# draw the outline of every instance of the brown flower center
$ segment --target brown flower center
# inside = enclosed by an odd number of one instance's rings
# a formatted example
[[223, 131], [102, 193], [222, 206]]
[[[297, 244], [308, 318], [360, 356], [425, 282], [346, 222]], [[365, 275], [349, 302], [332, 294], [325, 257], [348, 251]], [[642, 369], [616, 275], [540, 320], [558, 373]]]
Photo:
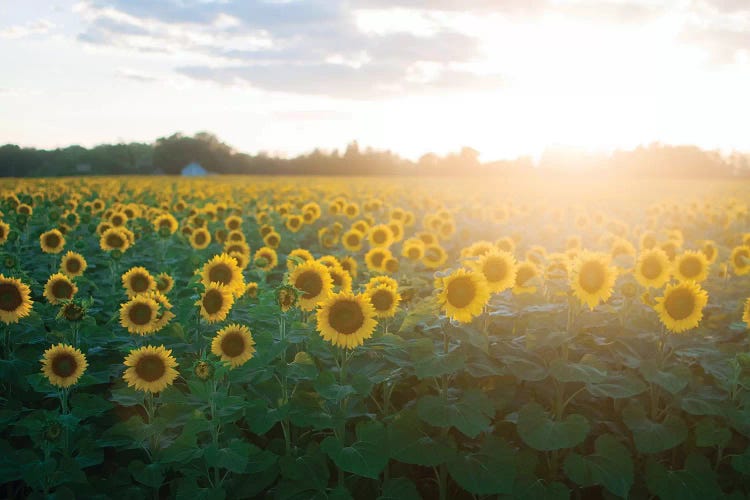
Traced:
[[23, 299], [21, 292], [17, 286], [11, 283], [2, 283], [0, 286], [0, 310], [12, 312], [19, 308], [23, 303]]
[[74, 374], [78, 366], [75, 357], [66, 352], [56, 355], [52, 360], [51, 365], [51, 369], [54, 374], [62, 378], [69, 377]]
[[78, 258], [74, 257], [72, 257], [66, 261], [66, 269], [71, 273], [75, 273], [79, 272], [82, 267], [82, 263], [81, 262]]
[[352, 334], [362, 327], [365, 321], [365, 316], [360, 306], [357, 302], [350, 300], [339, 300], [330, 307], [328, 318], [330, 326], [340, 334], [348, 335]]
[[474, 283], [469, 276], [459, 276], [450, 282], [447, 288], [447, 301], [453, 306], [457, 308], [463, 308], [467, 306], [472, 302], [476, 295], [476, 288]]
[[51, 287], [51, 291], [53, 296], [58, 299], [68, 299], [72, 297], [73, 293], [73, 288], [67, 280], [59, 279], [54, 281]]
[[652, 256], [644, 259], [641, 265], [641, 272], [644, 277], [649, 280], [652, 280], [656, 278], [661, 274], [663, 269], [661, 261], [656, 257]]
[[482, 270], [484, 275], [489, 282], [493, 283], [498, 282], [506, 278], [508, 274], [508, 266], [505, 260], [501, 258], [488, 258], [484, 263]]
[[240, 332], [233, 331], [227, 333], [222, 337], [221, 344], [221, 351], [227, 356], [233, 358], [238, 356], [244, 352], [245, 348], [245, 340]]
[[682, 320], [688, 317], [694, 312], [695, 304], [695, 298], [693, 294], [690, 290], [681, 288], [672, 291], [664, 300], [664, 306], [668, 315], [675, 320]]
[[694, 256], [688, 256], [681, 260], [679, 266], [680, 273], [687, 278], [695, 278], [699, 276], [703, 270], [703, 267], [700, 259]]
[[125, 242], [123, 238], [117, 233], [113, 233], [108, 235], [105, 241], [109, 247], [117, 249], [123, 247]]
[[131, 276], [130, 281], [130, 286], [133, 291], [137, 293], [142, 293], [148, 290], [150, 285], [150, 281], [146, 275], [138, 273]]
[[136, 303], [130, 308], [128, 312], [128, 316], [131, 322], [136, 325], [145, 325], [152, 321], [153, 315], [153, 311], [149, 304], [141, 303]]
[[294, 284], [295, 288], [304, 292], [302, 296], [303, 299], [311, 299], [318, 296], [321, 292], [323, 287], [323, 280], [317, 272], [313, 271], [304, 271], [296, 279]]
[[45, 245], [52, 248], [56, 248], [60, 245], [61, 241], [60, 237], [56, 234], [52, 233], [45, 236]]
[[232, 273], [228, 265], [221, 263], [214, 266], [210, 269], [208, 274], [210, 282], [217, 282], [226, 285], [230, 284], [232, 279]]
[[153, 382], [161, 378], [166, 372], [166, 366], [163, 359], [162, 359], [157, 355], [148, 354], [140, 358], [136, 364], [135, 369], [137, 376], [147, 382]]
[[392, 291], [387, 290], [381, 290], [383, 289], [377, 291], [371, 295], [371, 302], [375, 309], [380, 312], [384, 311], [388, 311], [391, 307], [393, 303], [394, 299]]
[[587, 293], [595, 293], [600, 291], [605, 284], [606, 276], [605, 270], [602, 264], [598, 262], [590, 261], [582, 264], [579, 273], [579, 284]]
[[522, 286], [529, 280], [536, 276], [535, 270], [531, 266], [526, 265], [519, 267], [516, 277], [516, 283], [518, 286]]
[[203, 245], [206, 241], [206, 236], [205, 232], [201, 231], [194, 234], [194, 240], [197, 245]]
[[204, 308], [208, 314], [214, 314], [220, 311], [224, 303], [224, 298], [221, 292], [217, 290], [208, 290], [205, 294], [202, 301]]

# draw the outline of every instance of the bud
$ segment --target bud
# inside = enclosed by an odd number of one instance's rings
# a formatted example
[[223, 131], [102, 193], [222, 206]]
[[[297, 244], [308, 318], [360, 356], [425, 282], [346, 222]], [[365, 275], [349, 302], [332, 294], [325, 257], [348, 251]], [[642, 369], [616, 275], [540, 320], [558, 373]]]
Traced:
[[44, 438], [48, 441], [55, 441], [59, 438], [62, 433], [62, 426], [57, 422], [50, 422], [46, 427], [44, 433]]
[[4, 258], [4, 267], [11, 269], [16, 267], [17, 263], [17, 260], [15, 256], [11, 255], [6, 255]]
[[293, 363], [310, 365], [314, 364], [314, 360], [306, 351], [301, 351], [296, 354], [294, 358]]
[[71, 322], [75, 322], [79, 321], [84, 318], [85, 312], [85, 308], [74, 302], [66, 302], [61, 308], [58, 316], [63, 318]]
[[245, 295], [246, 295], [250, 298], [257, 298], [258, 294], [258, 283], [254, 282], [251, 282], [247, 284], [245, 291]]
[[212, 376], [213, 372], [213, 368], [208, 362], [204, 361], [198, 361], [194, 366], [194, 372], [197, 377], [202, 380], [208, 380]]
[[289, 285], [284, 285], [277, 289], [276, 297], [277, 303], [283, 312], [286, 312], [290, 309], [296, 305], [298, 296], [295, 288]]

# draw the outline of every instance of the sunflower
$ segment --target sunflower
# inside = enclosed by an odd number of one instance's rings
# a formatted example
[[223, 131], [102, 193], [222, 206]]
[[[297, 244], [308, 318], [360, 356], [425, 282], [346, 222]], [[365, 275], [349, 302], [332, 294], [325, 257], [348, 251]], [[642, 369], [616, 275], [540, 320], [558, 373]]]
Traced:
[[232, 369], [240, 366], [252, 358], [255, 351], [254, 347], [255, 343], [248, 327], [243, 325], [235, 324], [231, 324], [218, 331], [212, 341], [211, 348], [212, 353], [220, 357], [222, 361], [229, 362]]
[[233, 253], [241, 253], [249, 259], [251, 252], [250, 246], [244, 241], [227, 241], [224, 246], [224, 252], [229, 255]]
[[72, 251], [68, 251], [62, 258], [60, 268], [62, 272], [71, 277], [77, 277], [82, 275], [86, 269], [88, 264], [84, 257], [82, 255]]
[[123, 376], [129, 387], [146, 392], [157, 393], [162, 391], [172, 384], [179, 374], [175, 368], [179, 365], [171, 355], [172, 351], [162, 345], [158, 347], [146, 346], [132, 350], [124, 360], [124, 365], [127, 367]]
[[167, 272], [163, 272], [156, 276], [156, 290], [162, 294], [166, 294], [171, 291], [174, 285], [174, 280]]
[[448, 317], [462, 323], [469, 323], [476, 316], [480, 314], [489, 300], [490, 292], [488, 285], [484, 277], [480, 272], [458, 269], [448, 276], [444, 277], [441, 283], [442, 287], [438, 295], [438, 301]]
[[101, 234], [100, 241], [100, 246], [103, 251], [110, 251], [117, 250], [124, 253], [131, 245], [131, 241], [128, 234], [121, 228], [112, 227], [107, 229]]
[[212, 283], [217, 283], [224, 286], [228, 290], [238, 296], [245, 292], [245, 288], [244, 279], [242, 275], [242, 270], [234, 258], [226, 254], [222, 254], [215, 256], [204, 265], [201, 271], [201, 278], [204, 285]]
[[57, 229], [53, 229], [40, 234], [40, 245], [43, 252], [56, 254], [62, 251], [66, 243], [63, 234]]
[[63, 388], [66, 388], [74, 385], [85, 371], [88, 365], [85, 355], [79, 350], [69, 345], [59, 343], [46, 350], [41, 360], [42, 366], [42, 372], [52, 385]]
[[617, 273], [615, 269], [610, 266], [610, 256], [605, 254], [583, 251], [573, 265], [571, 270], [570, 283], [574, 295], [582, 302], [588, 305], [591, 310], [601, 302], [606, 302], [611, 296]]
[[190, 245], [195, 249], [201, 250], [206, 248], [210, 245], [211, 241], [211, 235], [207, 228], [198, 228], [191, 233], [189, 239]]
[[298, 265], [289, 276], [288, 282], [302, 293], [299, 299], [300, 309], [308, 311], [313, 310], [320, 301], [326, 298], [331, 294], [333, 287], [333, 281], [328, 268], [319, 262], [312, 260]]
[[337, 262], [336, 265], [331, 267], [328, 269], [333, 282], [334, 290], [337, 292], [350, 292], [352, 289], [352, 283], [353, 281], [351, 275]]
[[287, 255], [286, 264], [289, 271], [292, 271], [298, 265], [304, 262], [314, 260], [313, 256], [307, 249], [298, 248], [293, 250]]
[[518, 263], [516, 269], [516, 277], [514, 285], [512, 289], [513, 294], [519, 295], [521, 294], [536, 293], [537, 288], [533, 283], [536, 279], [540, 277], [540, 272], [537, 266], [531, 261], [526, 260]]
[[10, 228], [9, 224], [5, 223], [4, 221], [0, 220], [0, 245], [3, 245], [7, 240], [10, 232]]
[[78, 291], [77, 287], [64, 273], [56, 273], [50, 276], [44, 287], [44, 295], [50, 304], [59, 304], [60, 302], [72, 299]]
[[257, 282], [249, 282], [246, 287], [244, 295], [252, 299], [257, 298], [259, 286]]
[[750, 298], [748, 298], [745, 302], [744, 306], [743, 311], [742, 321], [745, 322], [746, 326], [750, 328]]
[[718, 251], [715, 241], [707, 240], [702, 243], [700, 251], [705, 255], [707, 259], [709, 264], [711, 264], [716, 261], [718, 255]]
[[495, 241], [495, 245], [499, 250], [507, 252], [512, 254], [515, 250], [515, 242], [512, 237], [502, 237]]
[[473, 269], [482, 273], [486, 279], [490, 292], [495, 293], [501, 292], [513, 286], [516, 278], [516, 261], [512, 254], [506, 252], [493, 249], [481, 257], [476, 261], [469, 264]]
[[178, 230], [179, 224], [175, 217], [168, 213], [158, 215], [154, 220], [153, 223], [154, 230], [158, 233], [164, 231], [168, 234], [173, 234]]
[[394, 241], [394, 236], [390, 227], [385, 224], [380, 224], [370, 228], [368, 236], [368, 241], [371, 247], [377, 247], [388, 248]]
[[298, 215], [289, 215], [285, 223], [285, 227], [290, 231], [294, 233], [298, 232], [302, 227], [304, 221], [302, 216]]
[[366, 253], [364, 257], [365, 263], [367, 267], [370, 271], [383, 271], [383, 265], [386, 259], [391, 257], [392, 255], [389, 249], [380, 247], [376, 247], [371, 249]]
[[342, 239], [342, 243], [345, 249], [351, 252], [357, 252], [361, 250], [364, 236], [361, 232], [355, 229], [351, 229], [344, 233]]
[[743, 246], [738, 246], [733, 249], [730, 256], [730, 261], [736, 275], [745, 275], [750, 273], [750, 247], [742, 245]]
[[263, 239], [265, 245], [273, 249], [277, 249], [281, 242], [281, 237], [279, 233], [274, 230], [266, 235]]
[[374, 308], [376, 317], [381, 318], [388, 318], [394, 316], [401, 300], [401, 297], [396, 288], [383, 284], [372, 288], [371, 288], [365, 292]]
[[123, 212], [114, 212], [108, 219], [110, 223], [113, 227], [120, 227], [125, 225], [128, 221], [128, 215]]
[[686, 251], [676, 257], [673, 266], [673, 272], [675, 277], [680, 281], [692, 281], [699, 283], [703, 281], [708, 277], [709, 269], [709, 265], [708, 260], [702, 252], [692, 251]]
[[647, 287], [660, 288], [666, 284], [670, 278], [671, 263], [667, 254], [661, 249], [656, 247], [649, 250], [643, 250], [639, 255], [635, 268], [635, 275], [636, 279], [642, 286]]
[[374, 308], [365, 295], [355, 295], [349, 292], [343, 292], [330, 296], [319, 304], [316, 316], [317, 322], [317, 328], [322, 338], [330, 342], [334, 345], [349, 349], [362, 345], [365, 339], [370, 338], [377, 324]]
[[233, 304], [234, 300], [232, 292], [221, 284], [212, 281], [206, 288], [204, 292], [195, 304], [200, 306], [200, 313], [207, 322], [212, 323], [222, 321], [226, 318]]
[[235, 215], [231, 215], [224, 220], [224, 224], [226, 229], [230, 231], [240, 230], [243, 222], [241, 217]]
[[417, 238], [411, 238], [404, 241], [401, 251], [401, 256], [405, 257], [411, 261], [417, 261], [421, 259], [424, 255], [425, 244], [421, 240]]
[[158, 324], [159, 303], [151, 296], [147, 294], [142, 294], [132, 297], [129, 301], [122, 304], [120, 308], [120, 324], [128, 330], [131, 334], [145, 335], [157, 332]]
[[371, 278], [365, 286], [365, 294], [381, 285], [385, 285], [396, 290], [398, 289], [398, 282], [394, 279], [388, 276], [376, 276]]
[[19, 280], [14, 278], [7, 278], [0, 273], [0, 320], [6, 324], [13, 323], [17, 323], [20, 319], [29, 315], [32, 308], [32, 302], [30, 298], [30, 288]]
[[429, 269], [436, 269], [442, 266], [447, 260], [448, 256], [445, 250], [438, 244], [427, 244], [424, 250], [424, 254], [421, 260], [422, 264]]
[[268, 272], [275, 268], [278, 264], [278, 257], [276, 251], [272, 248], [265, 246], [257, 250], [254, 255], [254, 262], [255, 266], [264, 271]]
[[677, 284], [668, 285], [664, 292], [664, 296], [656, 298], [656, 304], [654, 308], [658, 313], [661, 321], [669, 331], [678, 333], [697, 327], [702, 317], [702, 312], [708, 300], [708, 293], [697, 284], [691, 281], [684, 281]]
[[143, 267], [133, 267], [123, 274], [121, 278], [123, 287], [126, 291], [129, 298], [156, 290], [156, 281], [149, 272], [148, 270]]

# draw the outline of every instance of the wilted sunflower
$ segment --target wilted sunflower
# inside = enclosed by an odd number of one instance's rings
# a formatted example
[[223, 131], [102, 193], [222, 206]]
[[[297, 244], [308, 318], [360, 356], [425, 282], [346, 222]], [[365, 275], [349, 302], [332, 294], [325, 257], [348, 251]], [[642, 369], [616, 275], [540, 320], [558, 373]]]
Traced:
[[32, 308], [32, 302], [30, 298], [30, 288], [19, 280], [14, 278], [7, 278], [0, 273], [0, 320], [6, 324], [13, 323], [17, 323], [20, 319], [29, 315]]
[[190, 245], [195, 249], [201, 250], [206, 248], [210, 245], [211, 241], [211, 235], [207, 228], [198, 228], [191, 233], [189, 239]]
[[671, 263], [666, 253], [661, 248], [654, 248], [647, 250], [643, 250], [639, 255], [635, 268], [635, 276], [637, 281], [644, 287], [649, 287], [660, 288], [669, 281], [670, 277]]
[[273, 270], [278, 264], [278, 257], [276, 251], [272, 248], [264, 246], [257, 250], [254, 255], [254, 265], [260, 269], [267, 272]]
[[69, 387], [77, 382], [86, 369], [88, 365], [85, 355], [79, 350], [69, 345], [59, 343], [46, 350], [41, 360], [42, 366], [42, 372], [52, 385], [63, 388]]
[[162, 294], [166, 294], [171, 291], [174, 285], [174, 280], [167, 272], [163, 272], [156, 276], [156, 290]]
[[44, 296], [50, 304], [59, 304], [60, 302], [72, 299], [78, 291], [77, 287], [64, 273], [55, 273], [49, 277], [44, 288]]
[[448, 276], [442, 279], [442, 288], [438, 295], [438, 301], [447, 316], [462, 323], [469, 323], [474, 317], [479, 315], [489, 300], [490, 292], [488, 285], [484, 277], [480, 272], [458, 269]]
[[662, 297], [657, 297], [655, 308], [661, 321], [668, 330], [679, 333], [696, 327], [702, 318], [702, 312], [708, 300], [708, 293], [695, 283], [688, 280], [680, 283], [667, 286]]
[[362, 249], [362, 245], [364, 236], [361, 232], [355, 229], [351, 229], [344, 233], [342, 237], [342, 243], [345, 249], [351, 252], [358, 252]]
[[675, 277], [680, 281], [692, 281], [699, 283], [703, 281], [708, 277], [709, 271], [709, 265], [708, 260], [702, 252], [692, 251], [686, 251], [681, 254], [677, 255], [673, 264], [673, 272]]
[[588, 305], [591, 310], [601, 302], [605, 302], [611, 296], [617, 273], [615, 269], [610, 265], [610, 259], [609, 255], [584, 251], [578, 257], [571, 270], [570, 283], [574, 295], [582, 302]]
[[167, 349], [163, 345], [158, 347], [146, 346], [132, 350], [124, 360], [124, 365], [127, 367], [123, 376], [129, 387], [133, 387], [137, 390], [153, 393], [157, 393], [162, 391], [172, 384], [179, 374], [175, 368], [179, 365], [171, 355], [172, 351]]
[[110, 251], [119, 250], [120, 252], [124, 252], [131, 246], [131, 241], [128, 235], [123, 228], [112, 227], [106, 230], [101, 234], [100, 241], [100, 246], [103, 251]]
[[242, 275], [242, 271], [236, 260], [232, 257], [226, 254], [223, 254], [215, 256], [204, 265], [201, 272], [202, 283], [206, 286], [211, 283], [217, 283], [223, 286], [231, 292], [238, 296], [245, 292], [245, 288], [244, 279]]
[[40, 234], [40, 245], [43, 252], [55, 254], [62, 251], [66, 243], [63, 234], [57, 229], [53, 229]]
[[483, 274], [487, 282], [490, 292], [494, 293], [498, 293], [512, 287], [515, 282], [516, 276], [516, 261], [512, 254], [506, 252], [493, 249], [486, 253], [477, 260], [470, 263], [470, 267]]
[[383, 284], [373, 287], [365, 292], [374, 308], [376, 317], [381, 318], [389, 318], [395, 316], [401, 297], [396, 288]]
[[0, 245], [3, 245], [7, 240], [10, 232], [10, 228], [9, 224], [5, 223], [4, 221], [0, 220]]
[[276, 301], [282, 312], [287, 312], [298, 304], [298, 291], [290, 285], [283, 285], [276, 289]]
[[730, 256], [730, 261], [736, 275], [745, 275], [750, 273], [750, 247], [742, 245], [743, 246], [738, 246], [733, 249]]
[[349, 349], [362, 345], [365, 339], [370, 338], [377, 324], [374, 308], [366, 296], [353, 294], [348, 292], [343, 292], [330, 296], [319, 304], [316, 316], [317, 322], [317, 329], [322, 337], [334, 345]]
[[299, 305], [302, 310], [310, 311], [314, 309], [319, 302], [326, 298], [331, 294], [333, 287], [333, 281], [328, 268], [319, 262], [315, 261], [306, 261], [295, 268], [289, 276], [288, 283], [303, 293], [299, 298]]
[[207, 322], [212, 323], [222, 321], [226, 318], [233, 304], [234, 300], [232, 292], [222, 285], [213, 282], [208, 285], [196, 304], [200, 306], [200, 314]]
[[231, 369], [240, 366], [252, 358], [255, 351], [254, 347], [255, 343], [252, 337], [250, 330], [247, 326], [236, 324], [231, 324], [218, 331], [212, 341], [211, 348], [212, 353], [220, 357], [222, 361], [230, 362]]
[[77, 277], [83, 275], [83, 274], [87, 267], [87, 262], [83, 256], [73, 251], [68, 251], [62, 258], [60, 268], [62, 272], [71, 277]]

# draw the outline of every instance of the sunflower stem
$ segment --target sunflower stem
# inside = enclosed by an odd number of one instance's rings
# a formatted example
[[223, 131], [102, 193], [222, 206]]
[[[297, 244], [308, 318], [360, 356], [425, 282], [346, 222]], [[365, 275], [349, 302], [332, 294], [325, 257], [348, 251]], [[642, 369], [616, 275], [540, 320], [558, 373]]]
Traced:
[[[61, 388], [58, 392], [59, 397], [61, 405], [61, 412], [62, 416], [67, 416], [69, 413], [69, 403], [68, 405], [69, 388]], [[68, 458], [69, 456], [69, 430], [67, 422], [63, 422], [63, 452], [65, 457]]]

